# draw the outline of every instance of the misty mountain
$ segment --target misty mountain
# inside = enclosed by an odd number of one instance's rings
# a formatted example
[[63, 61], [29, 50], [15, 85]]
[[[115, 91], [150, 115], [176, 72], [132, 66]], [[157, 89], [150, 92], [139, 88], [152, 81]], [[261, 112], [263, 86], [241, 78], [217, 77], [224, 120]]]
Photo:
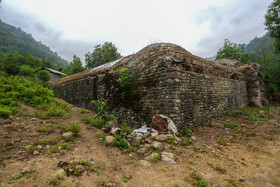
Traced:
[[52, 67], [62, 67], [64, 68], [69, 65], [69, 62], [63, 59], [54, 52], [48, 47], [40, 42], [36, 41], [32, 36], [31, 34], [27, 34], [27, 33], [21, 30], [21, 28], [17, 28], [13, 26], [3, 22], [0, 19], [0, 56], [4, 56], [6, 54], [11, 52], [18, 51], [25, 54], [30, 54], [36, 57], [40, 58], [45, 61], [49, 61], [51, 63]]

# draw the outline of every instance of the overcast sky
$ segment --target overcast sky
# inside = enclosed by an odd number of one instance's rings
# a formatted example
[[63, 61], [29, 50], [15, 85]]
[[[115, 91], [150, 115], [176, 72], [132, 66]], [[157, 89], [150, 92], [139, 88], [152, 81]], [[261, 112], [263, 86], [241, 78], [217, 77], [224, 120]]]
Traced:
[[268, 7], [273, 0], [159, 0], [61, 0], [2, 0], [0, 11], [0, 19], [5, 22], [17, 27], [21, 27], [24, 31], [31, 34], [36, 40], [40, 41], [48, 46], [68, 61], [72, 59], [74, 53], [84, 61], [84, 56], [88, 51], [92, 52], [95, 45], [108, 41], [114, 43], [122, 55], [126, 55], [135, 53], [147, 45], [157, 42], [169, 42], [177, 44], [183, 47], [195, 55], [203, 57], [207, 57], [215, 55], [218, 49], [222, 47], [225, 37], [236, 43], [247, 43], [255, 37], [260, 37], [265, 34], [264, 16]]

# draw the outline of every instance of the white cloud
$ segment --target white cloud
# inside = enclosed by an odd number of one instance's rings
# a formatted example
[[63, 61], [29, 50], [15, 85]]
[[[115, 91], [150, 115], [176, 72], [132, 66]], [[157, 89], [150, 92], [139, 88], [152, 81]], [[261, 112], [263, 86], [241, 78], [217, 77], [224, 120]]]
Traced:
[[[224, 38], [228, 38], [240, 43], [246, 43], [255, 36], [258, 36], [265, 33], [263, 24], [265, 11], [272, 0], [195, 0], [122, 0], [106, 0], [102, 1], [92, 0], [82, 0], [78, 1], [70, 0], [12, 0], [14, 1], [3, 0], [0, 12], [0, 18], [31, 33], [37, 39], [48, 45], [59, 54], [70, 61], [74, 53], [81, 57], [88, 51], [92, 51], [94, 45], [107, 41], [115, 43], [121, 53], [125, 55], [136, 52], [152, 42], [171, 42], [180, 45], [191, 52], [197, 55], [207, 56], [212, 55], [222, 46]], [[14, 12], [14, 14], [8, 16], [6, 12]]]

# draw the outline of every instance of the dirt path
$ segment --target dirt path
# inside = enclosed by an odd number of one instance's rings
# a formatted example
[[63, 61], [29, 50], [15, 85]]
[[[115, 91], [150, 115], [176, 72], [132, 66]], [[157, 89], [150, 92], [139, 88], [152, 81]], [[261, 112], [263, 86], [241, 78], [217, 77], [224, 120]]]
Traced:
[[[128, 153], [124, 153], [117, 148], [103, 145], [97, 136], [103, 133], [100, 129], [88, 129], [85, 124], [80, 123], [81, 116], [78, 112], [82, 109], [72, 106], [72, 114], [70, 119], [54, 119], [44, 120], [30, 115], [32, 108], [27, 108], [21, 115], [14, 117], [11, 122], [3, 120], [0, 126], [1, 154], [0, 186], [50, 186], [46, 179], [55, 175], [59, 170], [57, 168], [59, 163], [72, 163], [75, 161], [87, 161], [98, 168], [98, 172], [83, 172], [81, 176], [75, 176], [71, 175], [60, 180], [59, 186], [77, 186], [81, 187], [94, 186], [131, 186], [135, 187], [150, 186], [185, 186], [194, 186], [195, 180], [190, 174], [193, 172], [200, 174], [202, 178], [208, 182], [208, 186], [258, 186], [262, 187], [267, 186], [280, 186], [280, 124], [279, 109], [274, 108], [274, 111], [268, 119], [255, 122], [240, 117], [226, 116], [218, 120], [218, 122], [229, 120], [238, 122], [241, 127], [237, 130], [225, 127], [219, 123], [217, 125], [209, 124], [196, 130], [193, 134], [194, 143], [189, 146], [182, 146], [179, 142], [172, 147], [168, 143], [164, 143], [165, 151], [175, 155], [176, 164], [161, 161], [157, 162], [149, 162], [148, 166], [140, 162], [146, 157], [143, 155], [138, 156], [135, 152]], [[36, 139], [44, 137], [59, 137], [62, 135], [56, 130], [47, 135], [37, 131], [39, 127], [50, 123], [70, 126], [73, 123], [80, 124], [82, 128], [80, 134], [81, 136], [77, 138], [76, 144], [71, 144], [72, 149], [61, 154], [54, 154], [52, 158], [44, 146], [38, 155], [33, 155], [35, 152], [27, 152], [26, 145]], [[12, 179], [12, 175], [23, 173], [28, 174], [17, 178]], [[132, 179], [124, 181], [124, 175]], [[221, 145], [224, 141], [228, 145]], [[221, 144], [216, 142], [223, 140]]]

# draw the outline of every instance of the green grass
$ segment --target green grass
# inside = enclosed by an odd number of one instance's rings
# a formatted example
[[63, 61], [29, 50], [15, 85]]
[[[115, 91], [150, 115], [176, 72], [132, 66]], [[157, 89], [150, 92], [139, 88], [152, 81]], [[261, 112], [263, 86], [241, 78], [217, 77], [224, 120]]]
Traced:
[[58, 139], [53, 137], [49, 137], [51, 138], [43, 138], [39, 140], [39, 144], [44, 145], [53, 145], [57, 143], [58, 141]]
[[105, 119], [101, 116], [97, 116], [99, 117], [90, 117], [89, 120], [90, 120], [89, 125], [94, 127], [101, 128], [105, 127], [106, 123]]
[[219, 139], [218, 138], [217, 143], [224, 146], [228, 146], [227, 145], [226, 141]]
[[80, 130], [81, 130], [81, 126], [77, 124], [73, 123], [74, 124], [71, 124], [70, 128], [70, 132], [74, 133], [75, 135], [79, 134]]
[[195, 181], [195, 187], [208, 187], [208, 185], [207, 181], [203, 180], [201, 176], [201, 174], [197, 174], [196, 171], [192, 171], [190, 174], [190, 175]]
[[132, 179], [132, 178], [131, 174], [130, 176], [126, 176], [125, 173], [122, 177], [122, 178], [124, 182], [128, 182], [128, 180]]
[[131, 149], [127, 141], [123, 138], [122, 137], [121, 135], [114, 135], [114, 139], [115, 138], [113, 142], [112, 141], [112, 146], [118, 147], [119, 149], [124, 150], [131, 151]]
[[182, 141], [182, 145], [187, 146], [191, 145], [193, 142], [190, 138], [185, 138], [183, 142]]
[[19, 107], [22, 102], [30, 106], [40, 110], [42, 112], [36, 112], [37, 117], [46, 118], [55, 117], [55, 118], [64, 116], [66, 114], [71, 117], [71, 108], [67, 106], [66, 102], [56, 101], [54, 97], [53, 91], [49, 89], [44, 87], [33, 79], [25, 77], [19, 76], [6, 76], [0, 75], [0, 117], [6, 118], [19, 112]]
[[59, 181], [65, 178], [65, 174], [61, 175], [57, 175], [59, 174], [55, 175], [54, 177], [48, 177], [47, 179], [47, 183], [53, 185], [57, 185], [61, 182]]
[[162, 159], [160, 155], [157, 155], [153, 157], [153, 161], [156, 162], [160, 161]]
[[224, 126], [228, 128], [236, 130], [239, 126], [239, 124], [233, 121], [226, 121], [225, 123], [224, 121]]

